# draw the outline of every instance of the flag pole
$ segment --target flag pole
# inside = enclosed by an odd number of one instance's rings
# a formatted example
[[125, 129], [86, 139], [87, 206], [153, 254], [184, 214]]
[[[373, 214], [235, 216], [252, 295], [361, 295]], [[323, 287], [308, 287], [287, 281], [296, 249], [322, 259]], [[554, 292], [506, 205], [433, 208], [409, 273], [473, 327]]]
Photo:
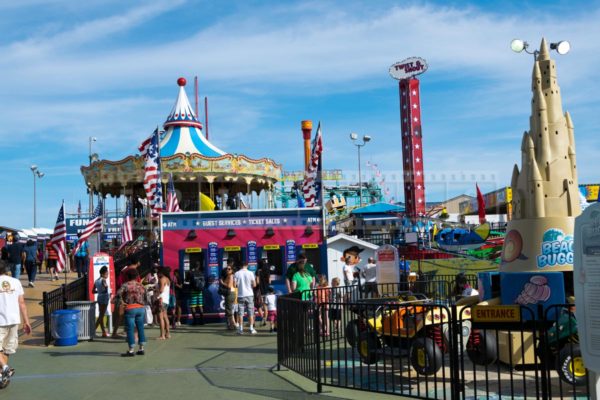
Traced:
[[[65, 279], [65, 283], [63, 284], [67, 285], [67, 271], [70, 270], [70, 258], [68, 255], [67, 249], [66, 232], [64, 240], [63, 238], [65, 251], [63, 257], [64, 255], [65, 261], [64, 259], [65, 264], [63, 270], [64, 275]], [[63, 215], [64, 217], [64, 198], [62, 201], [62, 205]], [[69, 263], [69, 268], [67, 268], [67, 263]], [[66, 226], [65, 224], [65, 228], [66, 230]], [[80, 205], [80, 200], [79, 203]]]

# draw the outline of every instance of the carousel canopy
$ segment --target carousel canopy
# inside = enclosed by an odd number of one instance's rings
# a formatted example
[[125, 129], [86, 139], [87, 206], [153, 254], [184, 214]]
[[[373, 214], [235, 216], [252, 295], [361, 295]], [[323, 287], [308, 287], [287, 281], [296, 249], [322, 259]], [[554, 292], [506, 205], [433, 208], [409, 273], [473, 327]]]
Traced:
[[227, 154], [209, 142], [202, 133], [202, 125], [198, 120], [190, 104], [184, 88], [186, 83], [185, 78], [179, 78], [177, 82], [180, 87], [178, 96], [175, 104], [164, 125], [166, 131], [162, 138], [160, 147], [161, 157], [168, 157], [177, 154], [198, 154], [209, 157], [218, 157]]

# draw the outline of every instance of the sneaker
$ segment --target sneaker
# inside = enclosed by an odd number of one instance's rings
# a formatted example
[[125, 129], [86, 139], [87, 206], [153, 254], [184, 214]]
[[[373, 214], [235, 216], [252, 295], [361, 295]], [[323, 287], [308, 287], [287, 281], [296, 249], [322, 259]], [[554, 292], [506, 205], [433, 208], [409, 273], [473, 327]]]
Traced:
[[257, 334], [257, 332], [254, 328], [250, 328], [250, 333], [253, 335]]
[[135, 355], [136, 354], [132, 350], [121, 354], [121, 357], [134, 357]]
[[34, 283], [33, 282], [29, 282], [28, 285], [28, 287], [32, 287], [31, 288], [35, 287]]
[[243, 335], [243, 329], [238, 329], [237, 332], [238, 335]]
[[137, 355], [141, 355], [141, 356], [145, 355], [145, 351], [142, 349], [138, 350], [136, 353]]

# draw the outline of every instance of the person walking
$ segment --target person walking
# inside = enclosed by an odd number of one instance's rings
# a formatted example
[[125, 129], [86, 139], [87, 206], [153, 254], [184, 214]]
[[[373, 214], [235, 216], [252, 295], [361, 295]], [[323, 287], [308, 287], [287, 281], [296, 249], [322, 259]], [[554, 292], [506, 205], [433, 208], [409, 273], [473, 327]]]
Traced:
[[12, 241], [7, 247], [7, 256], [9, 264], [10, 271], [13, 278], [19, 279], [21, 274], [22, 267], [23, 261], [22, 263], [23, 244], [19, 242], [18, 237], [13, 235]]
[[[141, 282], [141, 278], [139, 276], [138, 269], [141, 264], [139, 260], [135, 256], [131, 256], [129, 260], [129, 264], [120, 271], [116, 280], [116, 290], [118, 291], [123, 284], [128, 280], [127, 278], [130, 271], [135, 270], [137, 275], [136, 281]], [[122, 322], [125, 311], [125, 305], [121, 302], [121, 298], [119, 296], [115, 296], [113, 300], [115, 304], [113, 318], [113, 327], [112, 338], [118, 339], [119, 337], [118, 330]]]
[[269, 291], [270, 284], [271, 278], [271, 274], [270, 267], [266, 259], [262, 259], [259, 263], [259, 267], [256, 278], [259, 290], [259, 294], [262, 298], [261, 305], [261, 309], [258, 311], [262, 318], [262, 326], [266, 326], [267, 320], [268, 311], [268, 307], [265, 301]]
[[[74, 257], [75, 265], [78, 276], [80, 278], [88, 273], [89, 261], [88, 254], [88, 250], [89, 246], [86, 240], [81, 246], [76, 253]], [[77, 247], [77, 243], [81, 237], [81, 233], [78, 234], [78, 239], [75, 240], [73, 244], [73, 248]]]
[[196, 262], [188, 274], [188, 281], [190, 282], [190, 286], [189, 307], [191, 311], [194, 325], [204, 325], [203, 304], [203, 293], [205, 286], [205, 282], [204, 271], [199, 262]]
[[252, 335], [256, 334], [257, 332], [254, 328], [254, 295], [253, 288], [256, 287], [256, 282], [254, 274], [248, 270], [248, 264], [244, 263], [241, 269], [235, 273], [234, 277], [235, 283], [238, 289], [238, 293], [237, 297], [239, 310], [238, 321], [238, 334], [243, 334], [243, 323], [244, 311], [247, 310], [250, 332]]
[[277, 298], [273, 287], [268, 287], [268, 293], [265, 297], [264, 303], [266, 304], [268, 311], [267, 319], [270, 324], [270, 328], [269, 332], [272, 333], [277, 331]]
[[361, 276], [364, 280], [364, 291], [365, 297], [378, 298], [379, 296], [377, 286], [377, 266], [373, 257], [369, 257], [366, 266], [362, 268], [360, 272]]
[[[125, 272], [127, 281], [119, 288], [117, 295], [125, 309], [124, 315], [126, 324], [128, 351], [120, 355], [124, 357], [132, 357], [136, 354], [141, 355], [145, 354], [144, 346], [146, 342], [144, 327], [145, 313], [145, 290], [143, 286], [139, 281], [139, 274], [136, 268], [132, 268]], [[138, 334], [138, 349], [137, 353], [134, 352], [135, 344], [135, 332], [136, 327]]]
[[229, 262], [223, 271], [222, 271], [220, 279], [220, 293], [224, 298], [225, 313], [227, 320], [227, 329], [234, 330], [239, 327], [236, 320], [234, 317], [234, 304], [236, 303], [237, 297], [235, 286], [235, 282], [233, 270], [233, 266]]
[[158, 289], [156, 293], [156, 303], [158, 311], [158, 317], [160, 329], [160, 335], [158, 340], [165, 340], [170, 338], [169, 323], [167, 312], [170, 299], [170, 288], [171, 282], [169, 278], [170, 272], [170, 268], [166, 267], [158, 267]]
[[297, 271], [294, 275], [292, 279], [292, 291], [297, 294], [303, 300], [309, 300], [312, 298], [310, 290], [311, 290], [313, 281], [314, 278], [305, 270], [305, 263], [298, 263]]
[[315, 286], [316, 280], [316, 273], [313, 265], [307, 262], [307, 258], [305, 254], [301, 252], [298, 256], [296, 263], [289, 266], [286, 272], [286, 286], [289, 294], [293, 292], [292, 283], [293, 277], [299, 269], [301, 265], [305, 272], [309, 274], [312, 278], [310, 286], [311, 290]]
[[57, 270], [58, 254], [49, 240], [46, 246], [46, 268], [50, 274], [50, 280], [59, 280], [59, 278]]
[[173, 278], [172, 283], [174, 288], [175, 304], [175, 309], [173, 321], [173, 329], [181, 325], [181, 316], [182, 306], [181, 308], [183, 297], [183, 283], [178, 269], [173, 270]]
[[31, 287], [35, 287], [35, 281], [37, 273], [37, 246], [35, 242], [31, 239], [27, 241], [26, 245], [23, 249], [23, 262], [25, 266], [29, 281], [28, 286]]
[[11, 355], [15, 354], [18, 346], [18, 328], [22, 322], [24, 331], [28, 335], [31, 333], [31, 329], [24, 297], [24, 291], [19, 279], [7, 276], [8, 266], [5, 261], [0, 261], [0, 363], [1, 373], [0, 388], [6, 387], [9, 383], [11, 378], [14, 374], [15, 370], [9, 366], [8, 362]]
[[108, 269], [105, 265], [99, 269], [100, 277], [95, 281], [93, 291], [94, 294], [97, 294], [97, 300], [99, 311], [99, 315], [96, 321], [95, 330], [100, 326], [102, 331], [102, 337], [108, 337], [107, 330], [105, 326], [104, 319], [108, 306], [110, 298], [110, 293], [107, 279], [108, 277]]

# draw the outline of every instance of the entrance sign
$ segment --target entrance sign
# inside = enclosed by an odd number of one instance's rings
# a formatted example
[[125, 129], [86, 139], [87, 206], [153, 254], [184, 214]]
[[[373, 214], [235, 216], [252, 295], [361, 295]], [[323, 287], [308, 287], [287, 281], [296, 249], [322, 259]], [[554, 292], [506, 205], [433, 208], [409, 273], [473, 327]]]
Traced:
[[585, 209], [583, 213], [575, 219], [574, 246], [574, 263], [573, 278], [575, 293], [577, 328], [579, 333], [580, 347], [586, 368], [596, 372], [600, 372], [600, 330], [596, 327], [600, 326], [600, 203], [594, 203]]
[[471, 317], [474, 322], [485, 322], [494, 323], [519, 322], [521, 321], [520, 306], [516, 305], [507, 305], [491, 306], [485, 305], [487, 306], [474, 306], [472, 309], [472, 313]]
[[391, 66], [389, 70], [391, 77], [397, 80], [401, 80], [410, 78], [423, 73], [428, 70], [428, 65], [426, 61], [422, 58], [418, 57], [412, 57], [396, 63]]

